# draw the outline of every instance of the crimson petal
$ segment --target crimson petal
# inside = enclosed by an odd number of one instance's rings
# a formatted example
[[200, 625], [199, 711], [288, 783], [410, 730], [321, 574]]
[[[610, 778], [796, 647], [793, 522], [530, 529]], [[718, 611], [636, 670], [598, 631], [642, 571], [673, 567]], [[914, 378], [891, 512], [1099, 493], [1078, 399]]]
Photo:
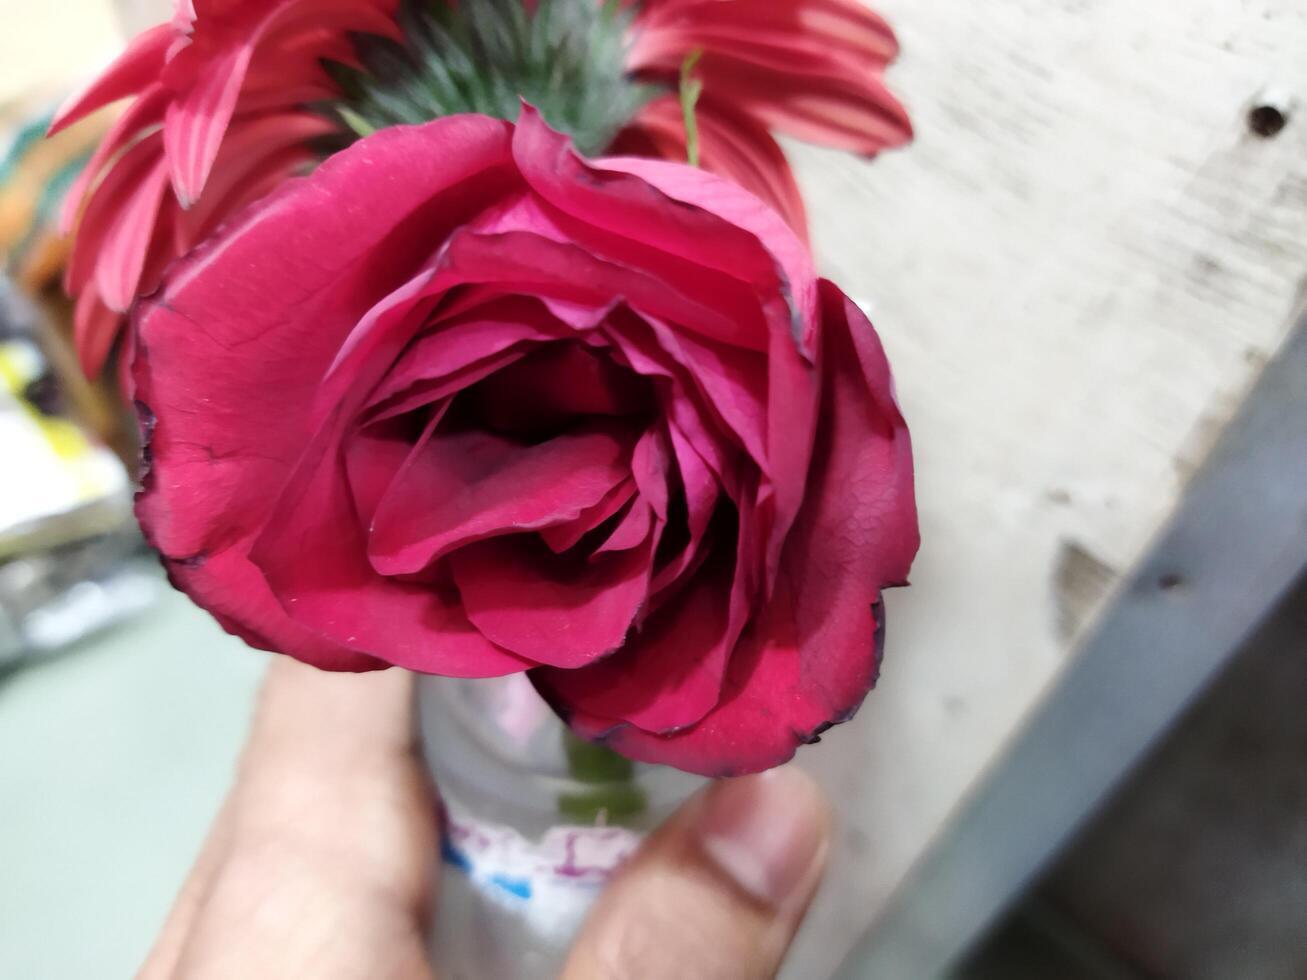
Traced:
[[719, 706], [696, 725], [668, 736], [627, 724], [606, 731], [573, 722], [583, 735], [603, 737], [622, 754], [715, 777], [758, 771], [780, 765], [832, 724], [851, 718], [877, 677], [878, 634], [883, 622], [873, 610], [882, 587], [904, 583], [918, 544], [909, 435], [893, 400], [888, 364], [874, 332], [862, 313], [833, 284], [821, 283], [826, 347], [822, 417], [827, 423], [818, 434], [807, 500], [786, 547], [774, 596], [746, 632], [731, 659]]
[[553, 554], [535, 534], [495, 538], [462, 548], [450, 557], [452, 570], [469, 619], [485, 636], [518, 655], [541, 664], [570, 668], [584, 666], [621, 648], [646, 597], [657, 534], [651, 533], [642, 547], [605, 556], [592, 563]]
[[383, 575], [413, 574], [457, 548], [488, 537], [538, 529], [576, 519], [584, 509], [598, 503], [624, 479], [629, 470], [632, 434], [619, 425], [590, 423], [539, 444], [524, 447], [515, 440], [479, 431], [438, 433], [417, 446], [381, 500], [373, 519], [368, 551], [373, 567]]

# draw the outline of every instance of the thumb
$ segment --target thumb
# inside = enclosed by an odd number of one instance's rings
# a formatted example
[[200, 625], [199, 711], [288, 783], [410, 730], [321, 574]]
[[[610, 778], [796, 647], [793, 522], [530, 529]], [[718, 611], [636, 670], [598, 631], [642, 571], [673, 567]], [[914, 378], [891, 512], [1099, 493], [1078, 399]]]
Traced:
[[831, 825], [829, 808], [817, 785], [798, 769], [788, 768], [713, 784], [690, 800], [639, 849], [600, 899], [582, 931], [564, 972], [564, 980], [593, 980], [685, 978], [748, 980], [774, 976], [819, 884], [829, 848]]

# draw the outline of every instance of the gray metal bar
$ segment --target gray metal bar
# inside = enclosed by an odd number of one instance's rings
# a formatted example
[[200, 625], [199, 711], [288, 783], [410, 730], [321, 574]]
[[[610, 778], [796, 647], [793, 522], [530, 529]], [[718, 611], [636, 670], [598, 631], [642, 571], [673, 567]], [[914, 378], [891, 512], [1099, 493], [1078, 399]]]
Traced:
[[1264, 374], [1206, 463], [1194, 477], [1170, 523], [1113, 600], [1055, 688], [978, 789], [907, 878], [837, 976], [873, 980], [923, 980], [941, 976], [1021, 892], [1217, 672], [1307, 566], [1307, 322], [1303, 320]]

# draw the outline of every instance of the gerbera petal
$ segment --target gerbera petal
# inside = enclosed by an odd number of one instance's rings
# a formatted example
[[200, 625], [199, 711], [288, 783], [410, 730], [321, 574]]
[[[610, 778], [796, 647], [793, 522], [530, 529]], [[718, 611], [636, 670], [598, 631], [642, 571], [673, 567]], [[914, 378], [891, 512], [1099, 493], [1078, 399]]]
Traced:
[[[699, 135], [699, 167], [734, 181], [774, 207], [804, 242], [808, 239], [806, 209], [798, 186], [784, 153], [765, 127], [749, 116], [735, 111], [706, 97], [699, 102], [696, 112]], [[611, 150], [612, 154], [652, 157], [679, 163], [687, 159], [687, 139], [683, 113], [678, 96], [668, 94], [658, 98], [646, 105], [627, 128], [619, 134]]]
[[121, 316], [107, 307], [94, 290], [85, 290], [77, 301], [74, 313], [74, 339], [82, 371], [90, 378], [98, 378], [118, 332]]
[[175, 36], [171, 26], [164, 24], [143, 32], [130, 42], [125, 51], [98, 77], [85, 89], [71, 97], [56, 113], [48, 132], [53, 135], [98, 109], [121, 99], [138, 93], [157, 80], [162, 69], [168, 48]]
[[164, 88], [156, 86], [136, 100], [115, 122], [67, 191], [61, 213], [59, 230], [64, 236], [71, 233], [85, 204], [87, 194], [95, 182], [103, 177], [106, 166], [135, 141], [140, 138], [140, 134], [159, 123], [170, 96]]
[[77, 235], [65, 274], [65, 287], [72, 295], [79, 295], [86, 286], [94, 281], [96, 270], [102, 258], [104, 241], [118, 221], [123, 204], [132, 200], [141, 186], [161, 162], [157, 149], [158, 134], [135, 144], [123, 154], [92, 193], [80, 222]]
[[164, 127], [164, 144], [175, 194], [183, 208], [189, 208], [200, 196], [231, 120], [254, 48], [253, 43], [236, 44], [208, 60], [195, 85], [171, 103], [166, 111]]
[[111, 309], [124, 314], [130, 306], [138, 288], [168, 179], [165, 162], [159, 161], [149, 173], [131, 190], [130, 195], [118, 202], [113, 221], [99, 242], [99, 254], [96, 264], [96, 286], [104, 302]]
[[869, 155], [907, 142], [913, 133], [906, 112], [882, 81], [881, 70], [897, 53], [897, 43], [884, 21], [853, 0], [681, 0], [644, 7], [636, 25], [628, 63], [639, 75], [669, 84], [674, 83], [686, 58], [695, 50], [704, 52], [695, 69], [707, 99], [750, 115], [763, 124], [807, 140]]

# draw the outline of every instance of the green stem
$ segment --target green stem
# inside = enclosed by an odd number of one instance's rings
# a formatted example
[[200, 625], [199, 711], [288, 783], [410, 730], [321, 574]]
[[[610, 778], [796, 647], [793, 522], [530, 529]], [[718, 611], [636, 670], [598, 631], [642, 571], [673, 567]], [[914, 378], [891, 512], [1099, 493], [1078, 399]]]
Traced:
[[700, 142], [696, 108], [703, 91], [703, 81], [692, 76], [692, 72], [703, 54], [703, 49], [695, 49], [688, 54], [681, 66], [679, 92], [686, 134], [687, 160], [690, 166], [698, 167], [700, 158]]
[[560, 814], [575, 823], [590, 824], [603, 823], [620, 824], [632, 822], [646, 811], [648, 803], [644, 792], [635, 779], [635, 768], [631, 761], [604, 746], [582, 740], [565, 727], [563, 738], [569, 774], [585, 788], [559, 795], [558, 804]]

